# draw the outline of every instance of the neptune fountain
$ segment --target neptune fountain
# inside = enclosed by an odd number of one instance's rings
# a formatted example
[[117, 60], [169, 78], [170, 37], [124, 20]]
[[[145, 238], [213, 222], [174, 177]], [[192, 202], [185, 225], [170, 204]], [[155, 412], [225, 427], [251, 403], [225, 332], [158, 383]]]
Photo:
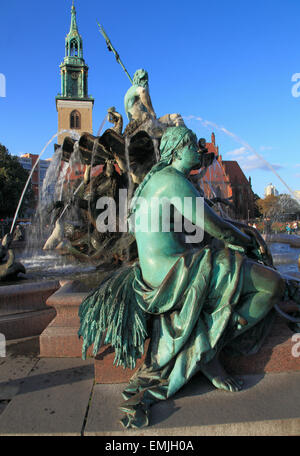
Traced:
[[[157, 118], [150, 96], [147, 71], [137, 70], [125, 98], [125, 108], [129, 121], [123, 132], [123, 119], [113, 106], [108, 109], [107, 119], [114, 125], [98, 137], [84, 132], [79, 138], [66, 137], [61, 148], [56, 151], [61, 186], [54, 201], [44, 207], [51, 221], [47, 236], [43, 240], [44, 252], [55, 250], [61, 255], [80, 263], [92, 265], [98, 268], [114, 264], [114, 271], [99, 282], [95, 281], [92, 290], [79, 306], [80, 327], [78, 333], [82, 341], [82, 357], [86, 357], [88, 348], [93, 344], [93, 355], [97, 354], [101, 345], [110, 344], [115, 352], [115, 364], [134, 370], [138, 359], [143, 356], [147, 338], [149, 343], [144, 363], [133, 376], [123, 393], [124, 401], [120, 408], [125, 413], [121, 423], [127, 428], [139, 428], [149, 425], [151, 404], [171, 397], [197, 373], [201, 372], [216, 388], [234, 392], [242, 388], [242, 380], [226, 373], [221, 361], [222, 352], [246, 354], [260, 348], [272, 325], [276, 310], [294, 324], [297, 331], [299, 325], [300, 281], [282, 274], [275, 268], [269, 248], [257, 229], [222, 216], [214, 210], [214, 201], [206, 199], [204, 193], [191, 182], [190, 172], [195, 169], [206, 170], [215, 161], [215, 154], [208, 153], [204, 138], [199, 139], [184, 123], [182, 116], [176, 113]], [[0, 251], [0, 262], [4, 263], [9, 256], [13, 273], [25, 272], [9, 253], [10, 237], [3, 239]], [[75, 189], [70, 188], [67, 169], [80, 169]], [[292, 302], [293, 315], [288, 315], [281, 302]], [[218, 197], [218, 203], [229, 203]]]
[[[168, 115], [161, 119], [157, 119], [149, 96], [146, 71], [140, 69], [135, 75], [132, 86], [125, 95], [125, 107], [130, 122], [125, 130], [132, 140], [137, 134], [153, 143], [157, 161], [147, 168], [136, 162], [139, 153], [130, 155], [130, 140], [125, 142], [129, 145], [127, 165], [134, 186], [128, 217], [131, 233], [137, 243], [137, 258], [121, 267], [88, 295], [79, 308], [80, 326], [78, 334], [83, 340], [82, 352], [84, 359], [90, 345], [94, 345], [94, 356], [102, 344], [111, 344], [115, 351], [115, 364], [132, 369], [143, 354], [146, 338], [150, 339], [145, 361], [131, 379], [123, 393], [124, 401], [120, 409], [125, 413], [121, 423], [127, 428], [140, 428], [148, 425], [151, 404], [172, 396], [199, 371], [217, 388], [233, 392], [242, 389], [243, 380], [227, 374], [219, 358], [223, 351], [249, 353], [260, 348], [273, 321], [275, 309], [285, 315], [280, 305], [284, 301], [292, 301], [299, 316], [300, 294], [300, 281], [281, 275], [274, 266], [271, 254], [263, 239], [255, 229], [219, 216], [189, 180], [191, 170], [210, 166], [214, 159], [207, 152], [203, 140], [198, 141], [196, 135], [185, 126], [180, 115]], [[201, 234], [196, 240], [190, 234], [198, 229]], [[123, 154], [116, 154], [121, 162]], [[144, 149], [138, 146], [135, 152]], [[300, 322], [294, 315], [294, 322]], [[153, 220], [157, 226], [153, 230]]]

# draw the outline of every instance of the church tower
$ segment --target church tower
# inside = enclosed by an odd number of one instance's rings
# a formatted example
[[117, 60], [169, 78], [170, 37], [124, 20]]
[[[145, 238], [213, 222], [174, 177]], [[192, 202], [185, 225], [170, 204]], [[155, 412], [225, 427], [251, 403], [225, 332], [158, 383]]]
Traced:
[[[62, 130], [75, 130], [80, 134], [83, 132], [93, 133], [92, 124], [92, 114], [94, 99], [88, 95], [88, 67], [85, 62], [83, 56], [83, 43], [81, 35], [79, 33], [76, 18], [76, 11], [73, 0], [71, 11], [71, 23], [70, 30], [65, 39], [65, 56], [64, 60], [60, 66], [61, 82], [61, 93], [56, 98], [56, 106], [58, 113], [58, 132]], [[61, 145], [65, 137], [71, 135], [68, 133], [64, 133], [58, 136], [58, 144]]]

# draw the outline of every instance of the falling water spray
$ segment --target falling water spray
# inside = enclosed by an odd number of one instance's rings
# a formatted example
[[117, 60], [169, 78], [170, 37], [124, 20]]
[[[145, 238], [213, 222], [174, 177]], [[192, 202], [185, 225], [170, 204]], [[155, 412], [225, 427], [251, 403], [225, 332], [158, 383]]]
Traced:
[[77, 133], [72, 130], [62, 130], [57, 133], [53, 135], [49, 141], [46, 144], [39, 155], [30, 173], [20, 198], [14, 217], [11, 227], [10, 234], [13, 232], [17, 217], [27, 189], [30, 182], [33, 174], [41, 158], [45, 151], [54, 139], [61, 134], [66, 133], [75, 134]]
[[300, 203], [300, 200], [295, 193], [289, 186], [282, 178], [271, 164], [250, 145], [236, 134], [230, 131], [224, 127], [222, 127], [213, 122], [208, 121], [198, 116], [189, 115], [183, 118], [189, 120], [195, 120], [200, 122], [204, 127], [209, 128], [213, 128], [225, 134], [230, 137], [238, 143], [245, 147], [248, 150], [253, 153], [271, 170], [287, 189], [291, 196], [295, 199]]

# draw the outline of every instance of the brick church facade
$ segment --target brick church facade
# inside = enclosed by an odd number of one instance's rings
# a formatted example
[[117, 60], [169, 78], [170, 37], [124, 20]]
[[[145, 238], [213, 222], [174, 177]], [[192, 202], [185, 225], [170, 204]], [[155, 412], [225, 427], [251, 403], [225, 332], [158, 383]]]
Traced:
[[[208, 168], [206, 173], [201, 180], [201, 187], [204, 191], [205, 197], [210, 198], [219, 197], [229, 199], [231, 206], [223, 206], [225, 212], [231, 217], [237, 219], [246, 221], [253, 218], [255, 213], [255, 199], [251, 184], [251, 178], [247, 179], [237, 161], [224, 161], [219, 153], [219, 148], [216, 144], [215, 135], [213, 132], [211, 138], [211, 142], [206, 144], [208, 152], [216, 154], [217, 159], [215, 164]], [[192, 171], [192, 180], [196, 183], [198, 171]]]

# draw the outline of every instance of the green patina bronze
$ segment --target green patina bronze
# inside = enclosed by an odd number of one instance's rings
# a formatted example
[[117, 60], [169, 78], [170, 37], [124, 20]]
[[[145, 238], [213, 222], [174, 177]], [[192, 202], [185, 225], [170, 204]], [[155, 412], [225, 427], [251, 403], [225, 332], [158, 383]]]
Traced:
[[83, 41], [81, 36], [79, 33], [76, 18], [76, 12], [74, 2], [71, 9], [71, 21], [70, 30], [65, 39], [65, 56], [64, 60], [60, 66], [61, 72], [61, 93], [56, 98], [57, 100], [64, 99], [80, 99], [93, 100], [93, 98], [88, 96], [88, 68], [83, 57]]
[[[145, 215], [139, 198], [145, 198], [150, 212], [152, 198], [170, 199], [177, 197], [174, 203], [175, 209], [196, 226], [204, 224], [205, 238], [200, 244], [187, 243], [184, 232], [169, 232], [145, 230], [135, 232], [138, 249], [139, 261], [118, 271], [103, 283], [84, 300], [79, 309], [80, 323], [79, 336], [83, 336], [83, 358], [92, 343], [96, 354], [101, 344], [112, 344], [116, 354], [115, 363], [133, 369], [137, 359], [143, 355], [145, 339], [151, 337], [145, 363], [133, 376], [123, 394], [125, 400], [121, 407], [125, 415], [121, 423], [126, 427], [139, 428], [149, 424], [149, 407], [157, 401], [167, 399], [175, 393], [197, 373], [201, 372], [218, 388], [233, 392], [241, 389], [242, 382], [226, 373], [218, 359], [221, 351], [252, 353], [259, 348], [271, 323], [274, 308], [290, 290], [289, 285], [275, 270], [262, 264], [263, 256], [260, 246], [252, 232], [239, 229], [231, 223], [221, 218], [204, 202], [204, 213], [199, 214], [194, 204], [192, 211], [184, 212], [184, 205], [175, 203], [188, 196], [194, 203], [201, 195], [187, 178], [193, 168], [200, 168], [204, 154], [199, 153], [196, 135], [184, 126], [167, 128], [160, 142], [160, 160], [150, 171], [136, 190], [131, 207], [130, 219], [132, 223]], [[165, 211], [159, 211], [160, 227], [164, 223]], [[299, 302], [299, 290], [296, 285], [293, 298]]]
[[138, 121], [143, 120], [150, 116], [154, 118], [156, 117], [152, 104], [149, 92], [148, 81], [148, 75], [147, 71], [143, 69], [139, 69], [134, 74], [132, 86], [128, 90], [125, 96], [124, 103], [127, 116], [130, 121], [134, 120]]

